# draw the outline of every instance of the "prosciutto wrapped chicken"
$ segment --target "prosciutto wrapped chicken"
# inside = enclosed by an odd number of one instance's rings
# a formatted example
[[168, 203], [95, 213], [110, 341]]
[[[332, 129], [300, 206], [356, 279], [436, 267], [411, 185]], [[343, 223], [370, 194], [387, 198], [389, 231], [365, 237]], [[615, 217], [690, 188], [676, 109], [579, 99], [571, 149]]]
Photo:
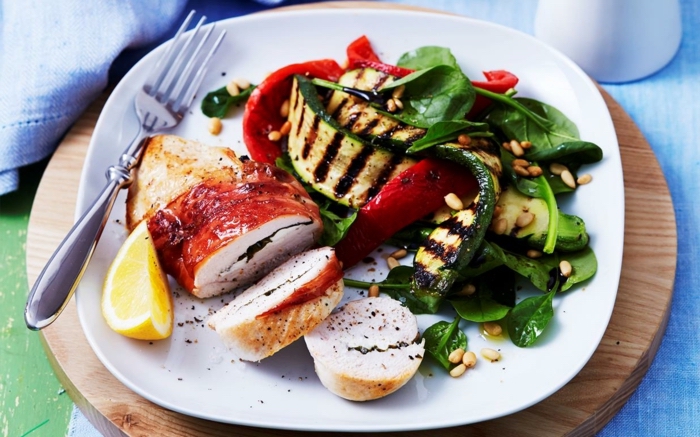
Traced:
[[318, 208], [298, 182], [286, 172], [268, 164], [239, 160], [231, 149], [207, 146], [170, 135], [161, 135], [150, 138], [127, 197], [127, 225], [131, 230], [142, 220], [146, 219], [164, 268], [177, 282], [194, 295], [201, 298], [215, 296], [252, 283], [292, 256], [313, 246], [323, 230]]

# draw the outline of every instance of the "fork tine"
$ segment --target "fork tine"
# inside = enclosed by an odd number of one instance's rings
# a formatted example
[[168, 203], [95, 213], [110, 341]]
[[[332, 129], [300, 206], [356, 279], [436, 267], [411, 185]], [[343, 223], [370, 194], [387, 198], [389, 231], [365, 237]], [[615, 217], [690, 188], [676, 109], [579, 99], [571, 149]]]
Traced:
[[192, 43], [197, 37], [203, 24], [206, 20], [206, 16], [202, 16], [183, 44], [178, 50], [178, 52], [171, 64], [163, 66], [161, 75], [163, 79], [159, 79], [157, 86], [155, 86], [151, 92], [151, 95], [155, 95], [158, 100], [162, 102], [166, 102], [162, 97], [170, 92], [174, 82], [183, 63], [190, 55], [190, 47]]
[[186, 110], [191, 104], [204, 78], [209, 63], [218, 48], [221, 44], [226, 34], [226, 30], [223, 30], [213, 44], [203, 61], [199, 65], [199, 67], [195, 73], [193, 78], [189, 81], [189, 86], [183, 90], [177, 98], [177, 106], [172, 107], [177, 113]]
[[156, 64], [145, 82], [148, 91], [151, 95], [151, 90], [155, 90], [159, 87], [163, 77], [163, 73], [168, 70], [164, 66], [171, 64], [175, 56], [175, 49], [180, 38], [187, 28], [195, 14], [195, 10], [192, 9], [172, 39], [167, 48], [159, 58]]
[[206, 33], [200, 40], [197, 46], [189, 57], [189, 58], [182, 71], [178, 76], [179, 78], [175, 81], [173, 90], [168, 90], [167, 95], [168, 103], [174, 105], [180, 96], [182, 90], [189, 78], [191, 72], [196, 63], [198, 57], [213, 31], [215, 26], [213, 25], [208, 28]]

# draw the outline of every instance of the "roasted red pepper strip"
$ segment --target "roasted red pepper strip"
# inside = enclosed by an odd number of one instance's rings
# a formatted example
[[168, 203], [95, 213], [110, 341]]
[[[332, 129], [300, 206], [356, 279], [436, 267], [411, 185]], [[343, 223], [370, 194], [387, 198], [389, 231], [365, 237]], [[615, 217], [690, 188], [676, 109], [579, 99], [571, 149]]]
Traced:
[[289, 65], [272, 73], [262, 82], [253, 91], [246, 104], [243, 120], [243, 138], [251, 158], [256, 161], [274, 164], [276, 159], [282, 154], [279, 143], [269, 140], [268, 135], [272, 130], [279, 130], [286, 120], [280, 113], [280, 109], [284, 101], [289, 98], [292, 82], [292, 76], [297, 73], [312, 77], [337, 82], [344, 70], [333, 60], [324, 59]]
[[467, 169], [455, 163], [434, 158], [427, 158], [404, 171], [385, 185], [378, 195], [360, 209], [354, 222], [343, 240], [336, 245], [336, 254], [346, 268], [356, 264], [398, 231], [419, 219], [436, 210], [444, 204], [444, 196], [450, 193], [454, 193], [461, 197], [478, 186], [476, 179]]
[[348, 46], [346, 51], [348, 60], [348, 69], [365, 68], [371, 68], [398, 77], [403, 77], [413, 72], [413, 70], [383, 63], [372, 48], [369, 40], [364, 35], [354, 41]]
[[370, 61], [381, 62], [380, 58], [378, 56], [374, 51], [371, 46], [369, 39], [364, 35], [354, 41], [348, 46], [346, 50], [347, 56], [349, 61], [364, 60]]
[[[476, 87], [497, 93], [505, 93], [510, 89], [515, 87], [518, 82], [518, 78], [511, 73], [504, 70], [498, 70], [494, 71], [488, 71], [482, 72], [487, 81], [472, 81], [472, 85]], [[487, 107], [490, 103], [489, 99], [477, 94], [475, 102], [466, 118], [470, 119], [477, 115]]]

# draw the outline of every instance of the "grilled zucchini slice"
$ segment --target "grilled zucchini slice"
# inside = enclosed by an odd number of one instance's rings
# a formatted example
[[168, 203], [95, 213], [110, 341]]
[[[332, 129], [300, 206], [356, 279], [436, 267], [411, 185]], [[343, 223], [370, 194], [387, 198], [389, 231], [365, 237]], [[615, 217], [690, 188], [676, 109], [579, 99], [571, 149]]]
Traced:
[[[497, 204], [502, 211], [499, 217], [505, 219], [507, 224], [505, 234], [512, 237], [526, 240], [529, 246], [542, 251], [547, 235], [549, 216], [547, 205], [543, 199], [529, 197], [523, 194], [514, 187], [509, 186], [502, 193]], [[564, 252], [571, 252], [580, 250], [587, 246], [589, 240], [584, 221], [579, 217], [558, 211], [558, 229], [555, 249]], [[524, 212], [531, 212], [534, 216], [534, 220], [528, 225], [521, 228], [516, 226], [516, 219]]]
[[293, 166], [298, 175], [314, 189], [331, 199], [349, 207], [358, 208], [362, 206], [378, 193], [384, 184], [414, 164], [416, 160], [401, 154], [394, 153], [383, 148], [370, 145], [352, 133], [345, 130], [326, 111], [321, 103], [316, 89], [309, 79], [297, 74], [294, 79], [290, 102], [289, 120], [291, 125], [287, 148]]

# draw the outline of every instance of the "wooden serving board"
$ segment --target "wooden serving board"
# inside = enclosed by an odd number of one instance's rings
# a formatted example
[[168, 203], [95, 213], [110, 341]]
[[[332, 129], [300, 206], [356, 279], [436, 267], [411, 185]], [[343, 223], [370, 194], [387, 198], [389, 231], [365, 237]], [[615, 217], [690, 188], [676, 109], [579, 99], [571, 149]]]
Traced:
[[[663, 174], [649, 145], [630, 117], [604, 90], [600, 89], [613, 118], [621, 151], [625, 188], [625, 237], [623, 263], [617, 299], [610, 323], [599, 346], [589, 362], [575, 378], [553, 395], [528, 409], [502, 418], [467, 426], [445, 429], [440, 433], [445, 436], [494, 435], [546, 436], [551, 435], [592, 435], [603, 427], [624, 404], [648, 370], [660, 344], [669, 317], [676, 265], [676, 227], [672, 202]], [[92, 423], [106, 436], [202, 435], [223, 436], [302, 436], [303, 432], [262, 429], [223, 424], [186, 416], [160, 407], [142, 398], [121, 384], [101, 364], [88, 344], [79, 322], [73, 300], [58, 320], [41, 333], [47, 355], [58, 377], [70, 396]], [[107, 96], [103, 95], [85, 113], [61, 143], [46, 170], [36, 196], [29, 223], [27, 241], [27, 266], [29, 279], [32, 284], [49, 257], [71, 226], [81, 170], [96, 121]], [[295, 7], [404, 7], [397, 5], [354, 2], [338, 2]], [[434, 436], [435, 431], [400, 434]], [[648, 213], [651, 204], [656, 214]]]

